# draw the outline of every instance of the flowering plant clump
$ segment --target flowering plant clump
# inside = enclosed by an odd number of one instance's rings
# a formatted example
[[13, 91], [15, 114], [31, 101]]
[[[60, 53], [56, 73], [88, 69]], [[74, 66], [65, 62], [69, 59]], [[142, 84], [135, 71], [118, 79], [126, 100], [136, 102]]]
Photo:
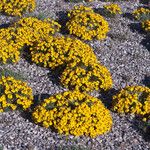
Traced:
[[67, 27], [71, 35], [72, 34], [73, 34], [79, 37], [84, 40], [92, 40], [93, 38], [97, 38], [98, 40], [106, 38], [106, 35], [109, 30], [108, 23], [109, 22], [105, 21], [103, 17], [98, 14], [90, 12], [83, 12], [80, 14], [78, 14], [67, 22]]
[[148, 87], [136, 86], [127, 86], [126, 88], [121, 90], [118, 94], [113, 97], [113, 110], [118, 112], [121, 113], [131, 113], [143, 116], [143, 115], [150, 114], [150, 89]]
[[9, 15], [16, 16], [22, 16], [23, 13], [28, 11], [31, 12], [35, 9], [35, 0], [0, 0], [0, 11], [5, 13]]
[[0, 80], [0, 112], [4, 112], [5, 110], [9, 108], [13, 110], [17, 109], [19, 107], [23, 108], [25, 111], [28, 107], [29, 108], [33, 101], [32, 89], [29, 87], [28, 86], [26, 82], [23, 82], [19, 80], [17, 80], [12, 77], [7, 76], [9, 77], [2, 76], [2, 78]]
[[50, 18], [43, 20], [43, 21], [33, 17], [26, 17], [28, 18], [23, 18], [19, 20], [19, 21], [14, 24], [14, 26], [16, 29], [16, 35], [17, 33], [16, 41], [23, 44], [30, 45], [34, 45], [32, 44], [36, 41], [39, 41], [46, 38], [47, 37], [54, 34], [59, 31], [60, 27], [61, 27], [58, 23], [53, 20], [49, 19]]
[[81, 41], [80, 40], [67, 37], [59, 36], [61, 37], [55, 37], [49, 36], [46, 40], [42, 41], [38, 41], [30, 48], [32, 61], [38, 64], [41, 64], [45, 66], [43, 67], [50, 67], [53, 69], [61, 65], [65, 64], [69, 62], [74, 61], [78, 62], [82, 60], [85, 61], [91, 61], [95, 62], [97, 61], [96, 56], [93, 51], [91, 47], [87, 44], [86, 44]]
[[110, 89], [112, 86], [112, 80], [111, 75], [109, 71], [106, 67], [101, 65], [98, 63], [88, 63], [80, 62], [78, 63], [74, 62], [69, 64], [68, 65], [64, 71], [61, 76], [61, 83], [66, 87], [70, 89], [74, 89], [82, 91], [88, 91], [97, 90], [101, 89], [106, 90]]
[[133, 14], [134, 18], [138, 20], [143, 20], [141, 21], [146, 20], [150, 18], [150, 9], [146, 8], [139, 8], [135, 10], [134, 10], [132, 14]]
[[142, 22], [142, 27], [145, 31], [150, 32], [150, 20], [147, 20]]
[[120, 6], [117, 4], [111, 3], [113, 4], [110, 4], [104, 5], [104, 8], [108, 14], [115, 16], [115, 15], [123, 13], [122, 12]]
[[72, 14], [77, 14], [69, 20], [66, 25], [68, 30], [69, 30], [70, 34], [73, 34], [79, 37], [84, 40], [92, 40], [93, 38], [97, 38], [98, 40], [105, 39], [107, 34], [109, 30], [109, 26], [107, 21], [100, 15], [91, 11], [81, 11], [81, 13], [77, 13], [75, 12]]
[[88, 136], [95, 137], [109, 131], [111, 129], [112, 125], [112, 118], [108, 109], [106, 109], [100, 100], [89, 95], [84, 93], [80, 93], [79, 91], [68, 91], [63, 93], [62, 93], [52, 96], [49, 98], [44, 100], [40, 105], [36, 107], [32, 115], [35, 122], [38, 123], [42, 124], [46, 128], [50, 127], [54, 127], [59, 133], [63, 133], [67, 135], [70, 134], [77, 136], [84, 135]]
[[68, 12], [68, 17], [71, 18], [72, 18], [78, 14], [82, 13], [83, 12], [94, 12], [92, 8], [91, 7], [87, 7], [82, 5], [77, 5], [79, 6], [76, 6], [71, 10]]
[[4, 64], [8, 62], [10, 62], [15, 63], [19, 61], [20, 57], [20, 50], [22, 46], [20, 43], [15, 41], [16, 34], [15, 33], [14, 28], [10, 28], [12, 27], [5, 29], [0, 29], [0, 62], [4, 63]]

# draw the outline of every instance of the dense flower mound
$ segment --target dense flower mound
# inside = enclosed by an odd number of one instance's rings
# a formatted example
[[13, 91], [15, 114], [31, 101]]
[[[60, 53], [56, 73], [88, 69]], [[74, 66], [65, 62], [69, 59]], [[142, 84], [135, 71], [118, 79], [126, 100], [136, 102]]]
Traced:
[[142, 22], [142, 27], [145, 31], [150, 32], [150, 20], [147, 20]]
[[81, 13], [74, 12], [70, 15], [75, 17], [71, 17], [69, 21], [67, 22], [66, 26], [70, 33], [70, 34], [77, 35], [75, 36], [79, 37], [84, 40], [92, 40], [93, 38], [97, 38], [98, 40], [105, 39], [107, 34], [109, 30], [109, 26], [107, 21], [100, 15], [89, 10], [90, 11], [78, 11]]
[[29, 108], [33, 101], [32, 89], [29, 87], [28, 86], [26, 82], [23, 82], [19, 80], [17, 80], [12, 77], [8, 77], [2, 76], [2, 78], [0, 80], [0, 112], [4, 112], [5, 110], [10, 109], [14, 110], [18, 108], [19, 107], [24, 109], [25, 111], [28, 107]]
[[20, 58], [20, 50], [22, 46], [20, 43], [15, 41], [15, 38], [16, 36], [14, 28], [9, 28], [5, 29], [0, 29], [0, 62], [4, 63], [4, 64], [9, 62], [14, 63], [18, 62]]
[[64, 71], [61, 76], [61, 84], [70, 89], [74, 89], [78, 90], [83, 91], [101, 90], [109, 90], [112, 86], [112, 80], [111, 75], [108, 69], [104, 66], [98, 63], [88, 63], [80, 62], [78, 63], [74, 62], [69, 64], [68, 65]]
[[121, 113], [131, 113], [143, 116], [143, 115], [150, 114], [150, 89], [148, 87], [136, 86], [129, 86], [121, 90], [118, 94], [113, 97], [113, 110], [118, 112]]
[[36, 18], [32, 17], [26, 17], [28, 18], [23, 18], [19, 20], [19, 21], [14, 24], [14, 26], [16, 29], [16, 35], [17, 33], [16, 41], [23, 44], [30, 45], [34, 45], [32, 44], [36, 41], [39, 41], [44, 39], [51, 35], [52, 35], [59, 31], [60, 27], [61, 27], [58, 23], [53, 20], [49, 18], [44, 20], [40, 20]]
[[115, 16], [115, 15], [123, 13], [122, 12], [120, 6], [117, 4], [111, 3], [113, 4], [110, 4], [104, 5], [104, 8], [107, 12], [108, 13]]
[[75, 6], [72, 10], [69, 10], [68, 15], [69, 18], [72, 18], [78, 14], [82, 13], [83, 12], [94, 12], [92, 8], [91, 7], [87, 7], [82, 5], [77, 5], [79, 6]]
[[133, 13], [132, 13], [135, 18], [135, 19], [140, 20], [146, 20], [150, 18], [150, 9], [146, 8], [139, 8], [135, 10], [134, 9]]
[[30, 48], [32, 61], [38, 64], [42, 64], [45, 67], [51, 67], [53, 70], [54, 68], [72, 61], [77, 61], [75, 62], [84, 61], [88, 61], [95, 62], [97, 61], [96, 56], [93, 51], [91, 47], [87, 44], [82, 42], [82, 41], [73, 38], [60, 36], [56, 37], [49, 36], [46, 40], [42, 41], [38, 41]]
[[89, 95], [84, 93], [80, 93], [79, 91], [69, 91], [62, 93], [52, 96], [49, 98], [44, 100], [40, 105], [36, 107], [32, 115], [35, 122], [40, 124], [47, 128], [52, 127], [56, 129], [59, 133], [63, 133], [67, 135], [70, 134], [77, 136], [84, 135], [88, 136], [95, 137], [104, 133], [110, 131], [110, 130], [112, 126], [112, 118], [110, 113], [108, 109], [106, 109], [100, 100]]
[[23, 13], [29, 11], [27, 12], [32, 12], [35, 8], [36, 2], [35, 4], [35, 0], [0, 0], [0, 11], [5, 13], [9, 15], [16, 16], [22, 16]]

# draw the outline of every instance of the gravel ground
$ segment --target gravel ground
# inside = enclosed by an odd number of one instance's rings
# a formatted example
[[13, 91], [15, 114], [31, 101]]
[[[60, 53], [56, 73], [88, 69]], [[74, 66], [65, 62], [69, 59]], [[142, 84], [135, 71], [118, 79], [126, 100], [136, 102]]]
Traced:
[[[8, 112], [0, 114], [0, 145], [3, 145], [6, 149], [13, 150], [31, 150], [35, 149], [42, 150], [64, 149], [69, 146], [71, 150], [75, 146], [85, 148], [91, 150], [150, 150], [150, 142], [146, 138], [141, 130], [137, 127], [138, 121], [132, 116], [121, 116], [112, 112], [113, 122], [113, 127], [111, 132], [93, 139], [86, 137], [80, 137], [76, 138], [73, 136], [68, 136], [60, 135], [48, 129], [46, 129], [31, 122], [27, 114], [16, 111], [17, 112]], [[110, 25], [111, 30], [108, 35], [107, 39], [100, 41], [94, 41], [88, 42], [93, 48], [95, 53], [102, 64], [108, 67], [112, 75], [114, 83], [114, 91], [123, 88], [127, 85], [140, 85], [149, 84], [147, 79], [150, 77], [150, 52], [148, 35], [143, 34], [140, 30], [138, 22], [132, 19], [129, 14], [135, 9], [143, 4], [138, 3], [140, 1], [126, 1], [118, 2], [122, 9], [124, 14], [114, 19], [106, 18]], [[6, 69], [11, 69], [25, 77], [32, 89], [36, 99], [40, 94], [44, 97], [67, 90], [60, 86], [51, 70], [32, 64], [23, 58], [15, 65], [5, 65]], [[37, 7], [35, 11], [32, 15], [36, 15], [40, 14], [60, 20], [63, 24], [66, 11], [74, 6], [74, 3], [68, 3], [61, 0], [37, 0]], [[91, 3], [87, 3], [84, 5], [92, 6], [98, 13], [106, 2], [95, 1]], [[8, 23], [12, 22], [15, 18], [7, 17], [0, 14], [0, 24]], [[112, 91], [106, 96], [96, 92], [97, 93], [93, 93], [94, 96], [103, 98], [105, 102], [109, 101], [112, 94]]]

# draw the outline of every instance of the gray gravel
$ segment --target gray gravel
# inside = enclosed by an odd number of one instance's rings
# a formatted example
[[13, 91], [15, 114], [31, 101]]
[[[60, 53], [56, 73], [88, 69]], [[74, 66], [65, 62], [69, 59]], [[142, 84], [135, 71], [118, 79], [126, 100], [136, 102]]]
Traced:
[[[113, 122], [113, 127], [111, 132], [93, 139], [86, 137], [80, 137], [76, 138], [73, 136], [68, 136], [60, 135], [48, 129], [46, 129], [35, 124], [24, 114], [17, 111], [15, 112], [0, 113], [0, 145], [4, 145], [5, 149], [14, 150], [31, 150], [35, 149], [39, 150], [58, 149], [63, 149], [73, 146], [85, 148], [91, 150], [150, 150], [150, 142], [145, 140], [143, 133], [137, 126], [137, 120], [135, 120], [134, 116], [121, 116], [112, 112]], [[127, 85], [143, 85], [143, 81], [146, 75], [150, 77], [150, 49], [141, 43], [146, 39], [146, 35], [136, 30], [134, 31], [130, 28], [131, 24], [136, 26], [139, 23], [122, 15], [119, 17], [114, 19], [106, 18], [110, 25], [111, 30], [108, 35], [107, 39], [100, 41], [94, 41], [88, 42], [93, 48], [95, 53], [100, 61], [109, 69], [112, 75], [114, 83], [114, 89], [117, 90], [123, 88]], [[52, 71], [48, 69], [40, 67], [34, 64], [31, 64], [23, 58], [15, 65], [5, 65], [6, 68], [14, 70], [17, 73], [22, 74], [33, 89], [33, 92], [35, 96], [42, 94], [42, 96], [47, 96], [67, 90], [60, 86], [52, 75]], [[37, 0], [38, 5], [35, 11], [32, 15], [42, 14], [51, 18], [58, 19], [60, 14], [63, 14], [74, 6], [74, 3], [67, 3], [62, 0]], [[133, 10], [142, 5], [139, 1], [133, 0], [135, 1], [126, 1], [118, 2], [124, 13], [131, 13]], [[85, 4], [97, 9], [102, 8], [105, 2], [96, 1], [94, 2]], [[0, 24], [12, 22], [14, 18], [4, 16], [0, 14]], [[97, 97], [101, 97], [100, 93], [96, 92], [92, 94]], [[110, 100], [108, 96], [106, 100]]]

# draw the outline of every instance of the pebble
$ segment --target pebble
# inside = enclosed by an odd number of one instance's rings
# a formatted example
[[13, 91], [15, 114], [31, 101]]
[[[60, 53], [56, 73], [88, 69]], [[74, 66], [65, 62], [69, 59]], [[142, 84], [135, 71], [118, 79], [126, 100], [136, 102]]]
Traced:
[[[146, 141], [144, 135], [135, 122], [135, 118], [133, 115], [123, 116], [112, 112], [113, 122], [113, 127], [111, 131], [92, 140], [88, 137], [84, 137], [84, 136], [77, 138], [73, 136], [69, 136], [67, 137], [54, 132], [49, 129], [46, 129], [31, 122], [27, 119], [22, 116], [20, 112], [16, 111], [17, 112], [8, 112], [0, 114], [0, 145], [2, 145], [4, 149], [13, 150], [13, 149], [18, 150], [34, 149], [37, 150], [56, 149], [56, 150], [60, 147], [69, 147], [74, 146], [78, 147], [80, 145], [87, 149], [94, 150], [150, 150], [150, 142]], [[109, 69], [112, 75], [114, 86], [112, 87], [116, 90], [123, 88], [127, 85], [144, 85], [143, 81], [145, 77], [150, 75], [150, 53], [146, 47], [142, 43], [146, 36], [136, 31], [132, 31], [129, 25], [137, 23], [136, 21], [121, 16], [116, 19], [112, 19], [106, 18], [111, 28], [110, 32], [106, 40], [100, 41], [92, 40], [94, 41], [86, 42], [91, 45], [99, 61]], [[31, 64], [23, 58], [15, 65], [8, 64], [4, 65], [9, 69], [11, 69], [17, 73], [19, 73], [26, 77], [28, 84], [32, 87], [34, 95], [42, 94], [46, 94], [51, 95], [68, 90], [55, 83], [49, 78], [48, 74], [51, 74], [51, 70]], [[32, 13], [37, 15], [42, 13], [51, 18], [58, 19], [59, 17], [58, 12], [64, 12], [73, 7], [74, 3], [63, 2], [65, 0], [37, 0], [37, 9]], [[131, 13], [135, 9], [141, 5], [138, 0], [133, 2], [132, 1], [125, 1], [117, 2], [121, 7], [124, 13]], [[95, 1], [88, 4], [94, 8], [103, 8], [101, 7], [108, 2]], [[12, 22], [14, 18], [0, 15], [0, 24]], [[100, 93], [94, 92], [90, 94], [99, 98]]]

